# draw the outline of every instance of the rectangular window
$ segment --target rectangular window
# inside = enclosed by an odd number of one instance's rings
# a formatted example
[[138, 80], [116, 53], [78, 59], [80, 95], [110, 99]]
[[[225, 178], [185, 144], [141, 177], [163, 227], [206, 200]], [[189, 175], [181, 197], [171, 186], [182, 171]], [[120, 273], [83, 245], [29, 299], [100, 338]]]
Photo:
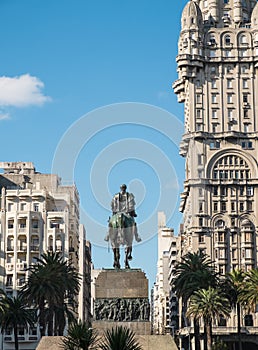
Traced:
[[252, 211], [252, 202], [251, 201], [247, 201], [247, 209], [248, 211]]
[[216, 57], [216, 50], [210, 50], [210, 57]]
[[26, 203], [21, 203], [20, 205], [20, 209], [21, 211], [25, 211], [26, 209]]
[[203, 218], [199, 218], [199, 226], [201, 226], [202, 228], [203, 224]]
[[199, 243], [204, 243], [204, 234], [200, 234], [199, 237]]
[[236, 202], [231, 202], [231, 211], [235, 211], [236, 210], [235, 203]]
[[218, 141], [211, 141], [210, 144], [210, 149], [219, 149], [220, 147], [220, 142]]
[[203, 127], [203, 125], [201, 124], [196, 124], [196, 130], [198, 131], [202, 131]]
[[202, 163], [202, 155], [198, 155], [198, 165], [201, 165]]
[[227, 210], [226, 207], [226, 202], [221, 202], [221, 211], [226, 211]]
[[228, 118], [231, 119], [233, 118], [233, 109], [228, 109]]
[[196, 116], [198, 119], [201, 118], [201, 111], [202, 110], [198, 109], [196, 111]]
[[248, 95], [247, 94], [243, 94], [243, 103], [248, 103]]
[[244, 210], [244, 202], [240, 202], [239, 206], [240, 212], [243, 212]]
[[218, 239], [219, 237], [219, 242], [224, 242], [225, 238], [224, 240], [224, 233], [223, 232], [219, 232], [219, 236]]
[[218, 186], [215, 186], [213, 189], [213, 193], [216, 197], [218, 194]]
[[216, 109], [212, 109], [212, 119], [217, 119], [217, 110]]
[[217, 101], [217, 95], [216, 94], [212, 94], [211, 97], [211, 101], [212, 103], [216, 103]]
[[253, 196], [253, 187], [251, 186], [247, 186], [247, 196]]
[[251, 149], [252, 147], [252, 142], [250, 141], [242, 141], [241, 144], [243, 149]]
[[247, 68], [244, 64], [242, 67], [241, 65], [241, 73], [246, 73], [247, 72]]
[[39, 204], [38, 203], [34, 203], [34, 211], [37, 212], [39, 211]]
[[233, 79], [227, 79], [227, 88], [233, 88]]
[[249, 118], [249, 116], [248, 109], [244, 109], [243, 112], [244, 119], [245, 118]]
[[203, 204], [201, 201], [199, 204], [199, 211], [200, 213], [203, 212]]
[[213, 205], [213, 209], [216, 213], [218, 210], [218, 202], [214, 202]]
[[231, 187], [230, 189], [230, 193], [232, 197], [234, 197], [236, 192], [235, 190], [236, 189]]
[[221, 188], [221, 196], [227, 196], [227, 188], [223, 186]]
[[244, 124], [244, 132], [247, 133], [249, 129], [249, 124]]
[[225, 50], [224, 53], [224, 57], [230, 57], [231, 55], [231, 50]]
[[[226, 69], [226, 73], [230, 74], [231, 73], [232, 73], [233, 68], [231, 67], [233, 66], [227, 66]], [[229, 41], [229, 43], [230, 43], [230, 42]]]
[[250, 249], [245, 249], [245, 258], [249, 259], [252, 258], [252, 250]]
[[9, 212], [13, 211], [14, 205], [13, 203], [8, 203], [8, 210]]
[[216, 88], [216, 81], [217, 80], [213, 79], [211, 81], [211, 88], [214, 88], [212, 89]]
[[233, 103], [233, 94], [227, 94], [227, 103]]
[[244, 194], [244, 190], [245, 190], [244, 186], [240, 186], [240, 196], [243, 196]]
[[243, 86], [244, 90], [246, 88], [248, 88], [248, 79], [243, 79]]
[[201, 188], [199, 188], [199, 197], [202, 197], [203, 195], [203, 189]]
[[13, 229], [14, 227], [14, 221], [13, 220], [9, 220], [8, 223], [8, 229]]
[[196, 96], [196, 103], [201, 103], [201, 96], [202, 95], [198, 94]]

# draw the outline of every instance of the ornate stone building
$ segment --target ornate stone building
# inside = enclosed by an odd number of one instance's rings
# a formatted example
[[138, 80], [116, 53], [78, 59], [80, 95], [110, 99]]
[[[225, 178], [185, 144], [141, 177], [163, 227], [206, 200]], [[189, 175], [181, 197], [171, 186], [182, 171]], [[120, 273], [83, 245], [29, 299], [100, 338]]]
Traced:
[[[174, 82], [173, 87], [179, 101], [185, 104], [185, 134], [183, 135], [180, 152], [185, 159], [185, 176], [184, 191], [181, 197], [181, 210], [184, 214], [184, 229], [182, 235], [182, 254], [191, 251], [201, 250], [210, 255], [221, 274], [240, 268], [246, 271], [257, 266], [257, 248], [258, 242], [257, 233], [258, 219], [257, 214], [258, 202], [258, 77], [258, 3], [254, 0], [192, 0], [187, 3], [182, 14], [177, 60], [178, 68], [178, 79]], [[243, 326], [251, 325], [258, 326], [258, 317], [245, 315], [242, 319]], [[227, 326], [236, 327], [236, 318], [232, 316]]]
[[[25, 285], [29, 272], [27, 268], [38, 260], [43, 252], [59, 251], [65, 258], [70, 260], [78, 271], [82, 272], [81, 287], [78, 303], [78, 316], [84, 320], [90, 320], [90, 266], [91, 262], [90, 249], [90, 244], [85, 241], [85, 231], [82, 225], [79, 225], [79, 196], [75, 185], [63, 186], [59, 177], [53, 174], [42, 174], [36, 171], [32, 162], [1, 162], [0, 167], [4, 170], [0, 175], [1, 205], [0, 224], [0, 244], [1, 248], [0, 263], [0, 286], [10, 296], [16, 296], [17, 292]], [[20, 349], [34, 349], [40, 338], [39, 327], [36, 325], [26, 331], [25, 327], [19, 329], [19, 335]], [[14, 336], [12, 330], [8, 330], [2, 337], [2, 350], [14, 349]]]
[[169, 284], [172, 272], [172, 266], [175, 262], [176, 249], [176, 245], [177, 237], [174, 236], [174, 229], [167, 227], [166, 222], [166, 217], [164, 212], [158, 212], [158, 255], [156, 279], [153, 288], [152, 318], [152, 330], [153, 334], [163, 334], [171, 332], [170, 311], [170, 284]]

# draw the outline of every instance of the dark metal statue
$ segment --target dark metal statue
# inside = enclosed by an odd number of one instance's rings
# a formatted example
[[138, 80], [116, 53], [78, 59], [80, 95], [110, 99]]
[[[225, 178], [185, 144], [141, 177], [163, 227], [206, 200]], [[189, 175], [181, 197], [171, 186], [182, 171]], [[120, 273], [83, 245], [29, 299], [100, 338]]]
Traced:
[[113, 268], [120, 268], [120, 245], [125, 246], [125, 268], [130, 268], [129, 262], [132, 258], [132, 245], [134, 237], [137, 242], [141, 241], [137, 231], [137, 226], [134, 218], [137, 217], [135, 210], [135, 204], [134, 195], [126, 191], [127, 186], [124, 184], [120, 186], [120, 192], [115, 195], [112, 200], [111, 204], [112, 214], [113, 214], [111, 218], [109, 218], [109, 229], [108, 234], [105, 238], [106, 242], [110, 240], [112, 248], [114, 255], [114, 259]]

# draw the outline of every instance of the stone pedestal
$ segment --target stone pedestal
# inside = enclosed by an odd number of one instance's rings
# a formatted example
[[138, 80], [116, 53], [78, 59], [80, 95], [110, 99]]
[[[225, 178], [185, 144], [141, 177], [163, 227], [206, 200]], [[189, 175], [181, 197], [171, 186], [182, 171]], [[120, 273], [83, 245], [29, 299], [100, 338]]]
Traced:
[[99, 331], [109, 329], [116, 326], [125, 326], [133, 330], [138, 335], [147, 335], [151, 334], [151, 326], [149, 320], [150, 307], [148, 297], [148, 280], [144, 272], [139, 269], [127, 269], [123, 270], [105, 269], [101, 271], [96, 280], [95, 285], [94, 316], [93, 327], [98, 329]]

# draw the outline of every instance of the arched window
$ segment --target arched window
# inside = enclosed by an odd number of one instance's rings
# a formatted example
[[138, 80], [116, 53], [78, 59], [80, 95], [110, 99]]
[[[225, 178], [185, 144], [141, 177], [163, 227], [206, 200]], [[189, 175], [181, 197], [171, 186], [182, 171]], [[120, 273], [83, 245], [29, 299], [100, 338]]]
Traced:
[[251, 175], [249, 167], [246, 161], [241, 157], [233, 155], [228, 155], [226, 156], [220, 157], [216, 162], [213, 168], [212, 177], [214, 179], [233, 179], [231, 180], [238, 179], [249, 179]]
[[247, 43], [247, 39], [246, 34], [245, 36], [244, 34], [240, 36], [240, 41], [239, 39], [240, 43], [240, 44], [244, 44]]
[[225, 46], [226, 45], [230, 45], [231, 41], [230, 35], [226, 35], [224, 39]]
[[225, 226], [225, 221], [221, 219], [217, 220], [215, 223], [215, 227], [220, 228], [226, 227]]

